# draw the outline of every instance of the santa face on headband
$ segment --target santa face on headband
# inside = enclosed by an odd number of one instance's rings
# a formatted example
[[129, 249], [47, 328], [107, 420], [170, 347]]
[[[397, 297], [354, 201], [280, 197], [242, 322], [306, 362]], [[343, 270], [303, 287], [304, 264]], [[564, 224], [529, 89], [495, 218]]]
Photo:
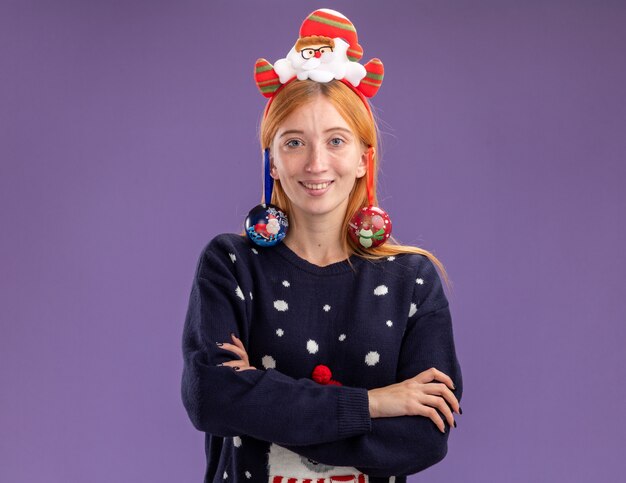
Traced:
[[321, 36], [310, 36], [298, 39], [295, 45], [288, 53], [286, 58], [277, 60], [274, 65], [274, 70], [278, 75], [281, 83], [285, 83], [295, 75], [300, 80], [309, 79], [318, 82], [328, 82], [334, 79], [347, 79], [355, 88], [366, 75], [366, 68], [357, 62], [350, 61], [347, 55], [349, 44], [339, 37], [334, 39]]

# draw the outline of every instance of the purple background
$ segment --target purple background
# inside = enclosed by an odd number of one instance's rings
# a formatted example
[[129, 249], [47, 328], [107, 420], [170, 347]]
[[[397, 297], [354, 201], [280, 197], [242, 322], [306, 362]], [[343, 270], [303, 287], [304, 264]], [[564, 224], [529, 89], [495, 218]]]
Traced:
[[465, 388], [462, 409], [444, 461], [411, 478], [413, 482], [560, 482], [619, 481], [626, 470], [620, 450], [626, 438], [624, 249], [626, 94], [626, 1], [403, 1], [385, 7], [381, 1], [308, 2], [4, 0], [0, 8], [0, 246], [1, 280], [0, 303], [0, 481], [15, 482], [150, 482], [201, 481], [205, 466], [203, 437], [188, 420], [180, 398], [181, 334], [195, 263], [202, 247], [218, 232], [239, 231], [246, 213], [261, 199], [261, 159], [256, 130], [265, 104], [252, 79], [255, 58], [280, 59], [295, 42], [300, 22], [314, 9], [326, 6], [344, 12], [356, 25], [367, 59], [381, 57], [388, 72], [373, 103], [384, 125], [380, 203], [392, 216], [395, 234], [402, 242], [430, 249], [445, 263], [455, 287], [449, 295]]

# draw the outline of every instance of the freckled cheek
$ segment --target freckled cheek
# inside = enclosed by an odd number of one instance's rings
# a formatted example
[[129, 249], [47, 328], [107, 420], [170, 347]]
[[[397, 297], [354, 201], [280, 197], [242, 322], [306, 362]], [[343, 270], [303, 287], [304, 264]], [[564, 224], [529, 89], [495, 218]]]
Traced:
[[284, 186], [286, 184], [297, 184], [297, 180], [301, 177], [304, 170], [304, 167], [295, 163], [293, 164], [285, 164], [280, 168], [279, 173], [282, 180], [281, 184]]
[[306, 164], [306, 159], [296, 156], [291, 156], [287, 157], [282, 157], [280, 160], [280, 170], [284, 173], [288, 174], [292, 174], [297, 173], [303, 169]]

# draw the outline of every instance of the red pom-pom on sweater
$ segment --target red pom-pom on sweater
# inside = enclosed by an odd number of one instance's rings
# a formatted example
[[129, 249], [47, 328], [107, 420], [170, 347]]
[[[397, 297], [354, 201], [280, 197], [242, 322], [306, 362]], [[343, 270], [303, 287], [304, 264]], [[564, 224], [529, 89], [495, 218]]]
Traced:
[[332, 385], [341, 386], [342, 384], [337, 381], [332, 379], [332, 373], [328, 366], [322, 365], [320, 364], [315, 367], [312, 374], [312, 379], [320, 384], [325, 385]]
[[317, 365], [314, 369], [312, 375], [312, 379], [320, 384], [324, 385], [328, 384], [332, 377], [332, 373], [328, 367], [324, 365]]

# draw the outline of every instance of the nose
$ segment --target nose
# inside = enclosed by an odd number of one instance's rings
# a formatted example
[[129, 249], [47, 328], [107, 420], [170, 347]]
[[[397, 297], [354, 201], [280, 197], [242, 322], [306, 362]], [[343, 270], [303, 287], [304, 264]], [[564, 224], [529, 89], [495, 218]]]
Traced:
[[323, 149], [318, 146], [314, 144], [311, 149], [308, 162], [306, 167], [306, 171], [313, 173], [323, 172], [327, 170], [326, 162]]
[[317, 58], [321, 57], [321, 53], [318, 51], [316, 51], [314, 55], [315, 55], [315, 58]]

